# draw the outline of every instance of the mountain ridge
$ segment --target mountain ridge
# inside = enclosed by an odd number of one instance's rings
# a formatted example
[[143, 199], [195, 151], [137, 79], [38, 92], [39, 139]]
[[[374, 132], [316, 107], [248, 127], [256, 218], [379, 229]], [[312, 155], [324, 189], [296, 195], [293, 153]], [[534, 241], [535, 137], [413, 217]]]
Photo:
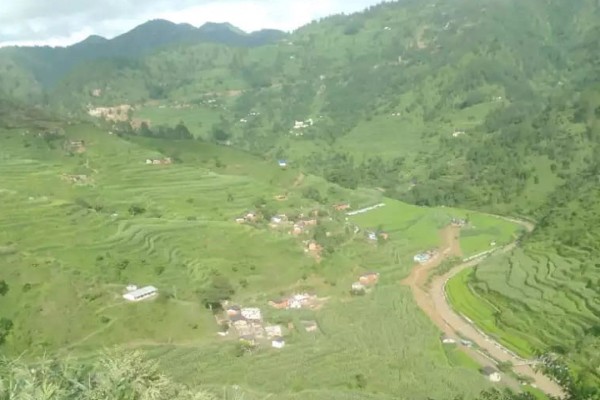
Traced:
[[228, 23], [206, 23], [197, 28], [187, 23], [176, 23], [163, 19], [153, 19], [145, 22], [122, 34], [110, 39], [97, 35], [92, 35], [81, 41], [65, 47], [37, 46], [10, 46], [0, 49], [0, 59], [5, 58], [13, 62], [23, 69], [31, 72], [36, 81], [46, 88], [50, 88], [71, 72], [78, 65], [95, 60], [116, 58], [135, 59], [151, 53], [156, 50], [166, 46], [187, 45], [202, 43], [213, 43], [236, 47], [256, 47], [274, 43], [284, 38], [287, 34], [282, 31], [267, 29], [260, 30], [248, 33]]

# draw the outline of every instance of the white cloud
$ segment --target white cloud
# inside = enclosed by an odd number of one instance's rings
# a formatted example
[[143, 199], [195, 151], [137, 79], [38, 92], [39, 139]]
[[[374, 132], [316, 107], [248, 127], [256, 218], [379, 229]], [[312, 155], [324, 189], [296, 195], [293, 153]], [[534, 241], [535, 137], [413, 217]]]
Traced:
[[93, 33], [110, 38], [125, 32], [150, 19], [162, 18], [179, 23], [186, 22], [199, 27], [206, 22], [229, 22], [247, 32], [267, 28], [291, 31], [315, 19], [342, 12], [357, 12], [382, 0], [97, 0], [93, 1], [69, 0], [20, 0], [12, 2], [6, 7], [0, 8], [0, 46], [15, 45], [66, 45], [79, 41]]

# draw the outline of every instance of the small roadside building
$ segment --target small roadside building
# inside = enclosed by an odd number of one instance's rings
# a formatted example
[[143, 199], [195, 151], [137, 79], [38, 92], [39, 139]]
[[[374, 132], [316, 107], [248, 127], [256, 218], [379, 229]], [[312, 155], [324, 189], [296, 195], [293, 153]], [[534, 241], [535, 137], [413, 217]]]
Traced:
[[455, 344], [456, 342], [457, 341], [453, 338], [445, 334], [441, 336], [441, 342], [444, 344]]
[[272, 339], [272, 347], [277, 349], [281, 349], [285, 346], [285, 342], [283, 338], [281, 337], [277, 337]]
[[129, 301], [140, 301], [158, 295], [158, 289], [153, 286], [147, 286], [125, 293], [123, 296], [123, 298]]
[[482, 367], [481, 371], [488, 379], [489, 381], [494, 382], [500, 382], [501, 380], [501, 374], [494, 368], [490, 366], [487, 366], [483, 368]]

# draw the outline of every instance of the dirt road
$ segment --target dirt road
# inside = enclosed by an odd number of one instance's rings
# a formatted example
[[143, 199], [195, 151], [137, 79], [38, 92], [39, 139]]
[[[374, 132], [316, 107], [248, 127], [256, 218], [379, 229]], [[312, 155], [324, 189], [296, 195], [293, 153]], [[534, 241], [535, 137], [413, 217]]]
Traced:
[[[435, 276], [427, 286], [428, 275], [445, 259], [452, 256], [462, 256], [459, 242], [460, 228], [456, 226], [449, 226], [440, 231], [442, 246], [435, 257], [427, 263], [415, 266], [409, 276], [402, 283], [411, 287], [413, 294], [418, 305], [439, 328], [447, 335], [458, 341], [462, 337], [467, 338], [488, 354], [474, 348], [463, 347], [464, 351], [483, 366], [495, 366], [496, 362], [510, 362], [514, 365], [513, 370], [522, 375], [532, 378], [535, 386], [549, 395], [560, 397], [565, 394], [559, 385], [546, 376], [534, 370], [531, 366], [532, 361], [524, 359], [511, 352], [479, 330], [463, 317], [453, 310], [446, 297], [445, 287], [448, 280], [465, 269], [474, 267], [483, 260], [480, 258], [458, 265], [442, 276]], [[534, 225], [529, 222], [505, 218], [522, 226], [528, 231], [533, 231]], [[518, 387], [518, 382], [504, 375], [504, 382], [514, 388]], [[507, 252], [511, 250], [516, 246], [516, 241], [496, 251]]]

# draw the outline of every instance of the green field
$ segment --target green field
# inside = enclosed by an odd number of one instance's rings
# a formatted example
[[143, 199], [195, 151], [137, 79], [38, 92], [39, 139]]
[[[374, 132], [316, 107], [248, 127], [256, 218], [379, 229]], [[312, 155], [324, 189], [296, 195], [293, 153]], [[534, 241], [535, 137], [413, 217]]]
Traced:
[[[378, 191], [362, 189], [351, 192], [294, 169], [281, 170], [273, 160], [264, 160], [236, 150], [199, 141], [170, 141], [137, 137], [123, 138], [86, 125], [70, 125], [63, 138], [45, 138], [22, 131], [4, 131], [0, 137], [0, 198], [0, 259], [5, 266], [2, 275], [10, 290], [0, 300], [4, 316], [15, 323], [1, 351], [7, 355], [33, 357], [45, 353], [88, 357], [104, 346], [119, 345], [128, 348], [145, 348], [182, 382], [198, 383], [198, 379], [219, 385], [240, 384], [263, 393], [284, 393], [292, 397], [311, 389], [317, 398], [329, 398], [330, 391], [355, 390], [357, 374], [367, 381], [366, 391], [384, 397], [407, 392], [414, 398], [451, 392], [473, 395], [486, 386], [484, 380], [462, 355], [446, 355], [439, 342], [437, 330], [413, 304], [409, 290], [399, 289], [395, 280], [410, 272], [412, 253], [439, 245], [438, 232], [458, 210], [421, 208], [383, 198]], [[310, 290], [330, 299], [322, 310], [310, 315], [319, 322], [321, 332], [316, 338], [293, 329], [283, 352], [263, 350], [252, 356], [237, 357], [235, 341], [218, 338], [216, 324], [210, 312], [201, 306], [200, 295], [216, 271], [234, 284], [236, 301], [265, 308], [268, 319], [297, 321], [298, 315], [266, 311], [266, 300], [296, 290]], [[333, 253], [326, 254], [320, 265], [303, 253], [302, 239], [264, 227], [235, 224], [234, 218], [253, 208], [258, 201], [274, 212], [295, 213], [319, 208], [333, 216], [320, 222], [338, 241]], [[358, 274], [370, 268], [383, 272], [381, 288], [366, 298], [351, 299], [347, 290]], [[332, 213], [330, 204], [348, 200], [357, 207], [384, 201], [388, 206], [350, 219], [363, 228], [357, 235], [347, 228], [344, 214]], [[126, 284], [158, 286], [160, 295], [152, 301], [130, 304], [120, 298]], [[380, 225], [390, 232], [390, 241], [376, 245], [366, 240], [365, 231]], [[86, 153], [72, 154], [62, 147], [70, 140], [85, 140]], [[147, 165], [145, 159], [168, 156], [178, 161], [171, 165]], [[306, 188], [313, 188], [327, 197], [319, 204], [305, 197]], [[86, 185], [76, 185], [62, 178], [62, 174], [87, 176]], [[286, 202], [272, 199], [286, 193]], [[303, 373], [286, 374], [289, 368]]]
[[578, 338], [587, 333], [596, 323], [600, 304], [594, 290], [595, 271], [590, 264], [562, 257], [530, 244], [524, 249], [516, 250], [509, 255], [499, 255], [485, 261], [473, 271], [464, 271], [449, 282], [447, 288], [449, 297], [455, 308], [475, 322], [479, 327], [522, 356], [531, 357], [534, 353], [552, 350], [564, 354], [572, 364], [573, 368], [586, 373], [591, 382], [598, 378], [593, 372], [598, 364], [598, 355], [590, 350], [598, 341], [592, 336], [583, 341]]
[[448, 297], [454, 309], [455, 309], [472, 320], [487, 333], [504, 345], [525, 357], [533, 357], [533, 352], [530, 345], [521, 332], [513, 330], [508, 330], [498, 327], [496, 324], [498, 309], [484, 299], [473, 292], [470, 288], [469, 282], [473, 272], [472, 270], [465, 270], [449, 281], [447, 285], [447, 291]]

